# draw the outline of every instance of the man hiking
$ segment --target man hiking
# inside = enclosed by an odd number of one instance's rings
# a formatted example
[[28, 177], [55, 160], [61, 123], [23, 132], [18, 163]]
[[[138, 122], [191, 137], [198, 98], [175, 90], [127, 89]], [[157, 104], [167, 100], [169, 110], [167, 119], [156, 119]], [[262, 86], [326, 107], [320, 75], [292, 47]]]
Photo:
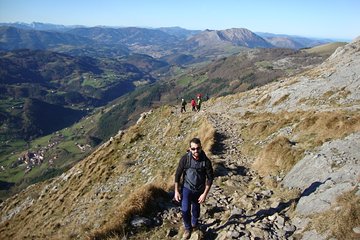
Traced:
[[196, 107], [198, 112], [200, 111], [202, 102], [201, 95], [197, 97]]
[[185, 99], [182, 99], [181, 104], [181, 113], [186, 112], [186, 107], [187, 101], [186, 103]]
[[191, 100], [192, 111], [196, 111], [196, 102], [194, 98]]
[[[175, 195], [174, 197], [177, 202], [181, 202], [182, 216], [185, 230], [184, 237], [186, 239], [190, 238], [192, 229], [198, 228], [198, 222], [200, 214], [200, 204], [205, 202], [214, 178], [213, 168], [211, 162], [206, 155], [201, 146], [201, 142], [199, 138], [193, 138], [190, 142], [189, 151], [180, 159], [178, 167], [175, 174]], [[180, 189], [180, 181], [182, 177], [182, 192]]]

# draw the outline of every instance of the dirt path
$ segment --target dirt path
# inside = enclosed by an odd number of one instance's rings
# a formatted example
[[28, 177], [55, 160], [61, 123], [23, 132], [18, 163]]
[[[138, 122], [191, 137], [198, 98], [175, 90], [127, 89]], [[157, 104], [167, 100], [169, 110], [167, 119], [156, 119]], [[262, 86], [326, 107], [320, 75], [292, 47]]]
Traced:
[[293, 201], [281, 202], [278, 197], [274, 197], [273, 190], [266, 187], [260, 176], [255, 172], [250, 170], [251, 160], [243, 156], [238, 148], [242, 144], [243, 140], [235, 128], [236, 122], [228, 116], [215, 113], [207, 113], [207, 117], [216, 129], [216, 147], [213, 152], [214, 155], [212, 159], [214, 166], [216, 178], [206, 204], [202, 209], [202, 223], [201, 232], [193, 233], [192, 239], [271, 239], [292, 239], [291, 235], [295, 230], [287, 214], [290, 206]]

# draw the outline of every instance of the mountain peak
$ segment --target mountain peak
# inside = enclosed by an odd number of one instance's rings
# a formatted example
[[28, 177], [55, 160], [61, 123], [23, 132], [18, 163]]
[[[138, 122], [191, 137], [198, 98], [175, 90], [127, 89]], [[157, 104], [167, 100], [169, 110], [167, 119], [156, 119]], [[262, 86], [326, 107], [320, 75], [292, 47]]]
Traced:
[[245, 28], [230, 28], [232, 29], [220, 30], [206, 30], [202, 32], [191, 38], [189, 41], [196, 43], [200, 46], [208, 45], [210, 48], [210, 45], [229, 45], [245, 47], [254, 48], [260, 47], [261, 48], [268, 48], [273, 46], [267, 42], [262, 38], [249, 30]]

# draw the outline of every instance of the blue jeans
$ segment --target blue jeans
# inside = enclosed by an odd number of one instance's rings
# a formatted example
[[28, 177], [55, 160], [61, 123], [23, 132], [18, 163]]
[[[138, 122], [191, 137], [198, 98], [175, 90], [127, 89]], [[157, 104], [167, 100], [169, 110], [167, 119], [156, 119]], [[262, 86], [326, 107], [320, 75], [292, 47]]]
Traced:
[[198, 225], [198, 221], [200, 214], [200, 205], [198, 201], [199, 196], [200, 198], [201, 192], [194, 192], [185, 187], [183, 187], [182, 194], [182, 215], [185, 229], [189, 230], [193, 227], [191, 226], [196, 226]]

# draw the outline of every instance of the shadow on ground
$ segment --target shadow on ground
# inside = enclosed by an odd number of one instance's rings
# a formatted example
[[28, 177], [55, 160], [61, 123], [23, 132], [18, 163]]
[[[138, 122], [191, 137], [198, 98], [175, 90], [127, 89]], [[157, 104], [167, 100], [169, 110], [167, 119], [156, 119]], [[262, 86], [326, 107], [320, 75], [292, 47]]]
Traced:
[[[256, 222], [264, 218], [275, 214], [276, 213], [280, 213], [284, 210], [291, 206], [292, 204], [296, 205], [301, 198], [308, 196], [314, 192], [323, 184], [327, 181], [332, 179], [329, 178], [322, 182], [318, 181], [314, 182], [301, 193], [299, 197], [290, 200], [285, 202], [280, 202], [277, 206], [273, 208], [271, 207], [267, 209], [262, 209], [258, 211], [253, 215], [239, 214], [235, 214], [231, 215], [227, 221], [223, 224], [215, 228], [211, 229], [211, 228], [206, 231], [205, 230], [220, 221], [216, 221], [209, 225], [204, 225], [203, 227], [204, 235], [204, 239], [209, 240], [215, 239], [217, 236], [219, 231], [232, 224], [236, 224], [240, 223], [245, 225]], [[220, 210], [220, 208], [217, 209]]]
[[214, 144], [211, 150], [211, 151], [214, 155], [218, 155], [225, 154], [226, 152], [225, 144], [223, 143], [226, 138], [226, 136], [224, 134], [216, 132], [214, 138]]

